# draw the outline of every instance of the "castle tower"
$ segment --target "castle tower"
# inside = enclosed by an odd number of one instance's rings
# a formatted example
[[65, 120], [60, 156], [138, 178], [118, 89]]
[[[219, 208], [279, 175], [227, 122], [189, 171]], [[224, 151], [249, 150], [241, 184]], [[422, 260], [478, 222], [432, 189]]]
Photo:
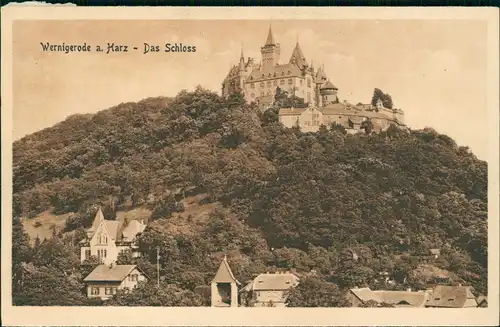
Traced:
[[338, 88], [336, 87], [328, 80], [325, 84], [321, 86], [320, 90], [322, 105], [323, 106], [334, 103], [338, 103], [338, 98], [337, 96]]
[[267, 39], [265, 45], [261, 47], [262, 63], [262, 68], [261, 66], [262, 71], [269, 71], [277, 64], [279, 64], [280, 58], [280, 44], [275, 42], [271, 27], [270, 25]]
[[211, 307], [238, 307], [238, 286], [240, 283], [234, 276], [228, 264], [226, 256], [225, 255], [214, 278], [211, 283]]

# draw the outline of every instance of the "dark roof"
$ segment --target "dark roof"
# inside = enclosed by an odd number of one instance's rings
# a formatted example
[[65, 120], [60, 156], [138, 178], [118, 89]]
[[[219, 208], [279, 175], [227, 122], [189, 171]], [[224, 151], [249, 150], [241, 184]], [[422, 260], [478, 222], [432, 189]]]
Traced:
[[434, 288], [431, 298], [427, 301], [426, 306], [438, 307], [459, 308], [463, 307], [470, 298], [476, 301], [474, 296], [471, 291], [469, 286], [457, 286], [439, 285]]
[[111, 281], [120, 282], [124, 280], [133, 270], [137, 268], [140, 272], [140, 269], [135, 265], [112, 265], [114, 266], [106, 265], [99, 265], [86, 277], [85, 277], [84, 281]]

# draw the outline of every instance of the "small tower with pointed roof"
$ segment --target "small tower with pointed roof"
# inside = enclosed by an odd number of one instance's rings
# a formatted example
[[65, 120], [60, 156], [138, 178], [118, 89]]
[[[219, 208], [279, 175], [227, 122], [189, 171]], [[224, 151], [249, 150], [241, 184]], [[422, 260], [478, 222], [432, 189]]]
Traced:
[[228, 264], [226, 255], [225, 255], [214, 278], [211, 283], [211, 307], [238, 307], [238, 286], [240, 283], [234, 276]]
[[338, 98], [337, 96], [338, 88], [331, 83], [329, 79], [325, 84], [321, 86], [320, 91], [322, 103], [323, 107], [329, 104], [338, 103]]
[[270, 24], [268, 34], [265, 45], [261, 49], [262, 59], [262, 63], [261, 70], [265, 72], [266, 71], [271, 71], [276, 64], [279, 64], [280, 58], [280, 47], [279, 43], [276, 43], [274, 37], [271, 26]]

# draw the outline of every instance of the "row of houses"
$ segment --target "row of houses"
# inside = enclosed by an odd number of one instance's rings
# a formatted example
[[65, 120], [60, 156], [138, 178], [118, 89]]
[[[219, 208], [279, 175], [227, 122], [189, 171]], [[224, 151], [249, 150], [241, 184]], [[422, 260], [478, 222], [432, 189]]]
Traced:
[[[87, 231], [85, 239], [81, 241], [81, 263], [93, 256], [97, 256], [103, 263], [95, 268], [85, 279], [87, 297], [92, 298], [109, 299], [120, 290], [131, 290], [150, 279], [137, 265], [120, 265], [116, 264], [119, 252], [128, 249], [135, 257], [140, 255], [136, 243], [136, 238], [146, 227], [144, 223], [134, 220], [128, 223], [105, 220], [102, 212], [99, 208], [92, 225]], [[299, 285], [301, 277], [295, 271], [280, 271], [273, 273], [262, 273], [243, 286], [235, 277], [225, 255], [210, 285], [211, 307], [265, 306], [286, 307], [286, 297], [292, 289]], [[487, 302], [486, 298], [475, 298], [468, 286], [454, 286], [438, 285], [433, 289], [425, 291], [414, 292], [410, 290], [404, 291], [374, 291], [367, 288], [356, 288], [349, 290], [346, 296], [353, 307], [369, 305], [374, 306], [387, 304], [398, 307], [447, 307], [454, 308], [486, 306]]]

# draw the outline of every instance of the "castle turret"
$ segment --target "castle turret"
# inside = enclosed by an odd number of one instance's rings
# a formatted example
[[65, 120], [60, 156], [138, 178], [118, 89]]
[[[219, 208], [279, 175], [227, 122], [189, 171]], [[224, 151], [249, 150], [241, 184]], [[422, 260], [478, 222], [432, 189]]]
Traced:
[[321, 86], [320, 91], [322, 103], [322, 107], [332, 103], [338, 103], [338, 98], [337, 96], [338, 88], [335, 86], [328, 80], [325, 84]]

